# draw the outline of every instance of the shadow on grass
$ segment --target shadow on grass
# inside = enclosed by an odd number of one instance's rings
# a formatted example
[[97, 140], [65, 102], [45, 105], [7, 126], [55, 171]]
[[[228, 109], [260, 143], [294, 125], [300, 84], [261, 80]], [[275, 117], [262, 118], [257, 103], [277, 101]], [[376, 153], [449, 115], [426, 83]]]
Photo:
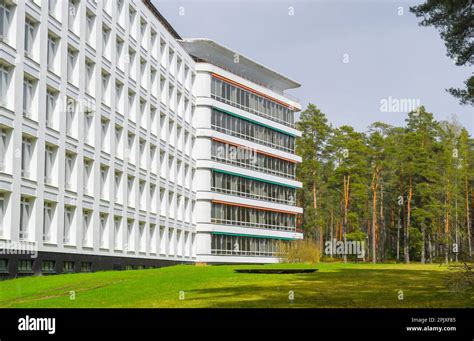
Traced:
[[[277, 308], [299, 307], [308, 308], [339, 307], [343, 308], [356, 307], [398, 307], [424, 307], [428, 308], [445, 307], [474, 307], [474, 297], [472, 293], [453, 293], [448, 290], [443, 279], [445, 272], [425, 270], [375, 269], [340, 269], [336, 271], [326, 272], [322, 271], [312, 274], [284, 275], [268, 275], [238, 274], [244, 279], [248, 278], [248, 284], [207, 288], [190, 290], [189, 300], [204, 301], [204, 305], [211, 308], [233, 308], [237, 307], [262, 308], [270, 307]], [[253, 282], [264, 283], [255, 285]]]

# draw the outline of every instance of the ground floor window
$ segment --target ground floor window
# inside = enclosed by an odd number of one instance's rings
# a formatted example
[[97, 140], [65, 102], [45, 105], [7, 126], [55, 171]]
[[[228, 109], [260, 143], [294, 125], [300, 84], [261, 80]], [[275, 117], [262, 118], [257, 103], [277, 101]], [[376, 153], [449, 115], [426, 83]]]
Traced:
[[18, 263], [18, 272], [32, 272], [33, 262], [32, 260], [19, 260]]
[[67, 273], [74, 272], [74, 262], [72, 261], [65, 261], [63, 265], [63, 272]]
[[242, 236], [217, 234], [213, 234], [212, 237], [211, 253], [218, 255], [229, 255], [252, 256], [266, 256], [275, 257], [279, 255], [278, 249], [279, 243], [283, 243], [284, 241], [276, 239]]
[[47, 260], [42, 262], [42, 272], [45, 273], [54, 273], [55, 271], [55, 262], [53, 261], [47, 261]]
[[91, 272], [92, 270], [92, 263], [90, 262], [82, 262], [81, 265], [81, 272]]
[[8, 272], [8, 260], [6, 259], [0, 259], [0, 272]]

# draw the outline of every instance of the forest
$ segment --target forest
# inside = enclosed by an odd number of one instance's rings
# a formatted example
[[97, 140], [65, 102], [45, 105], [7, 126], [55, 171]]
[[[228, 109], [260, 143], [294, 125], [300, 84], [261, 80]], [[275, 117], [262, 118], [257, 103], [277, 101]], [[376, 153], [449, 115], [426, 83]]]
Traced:
[[[298, 226], [303, 229], [306, 238], [312, 239], [323, 251], [326, 241], [363, 241], [366, 249], [364, 261], [379, 262], [390, 261], [427, 263], [432, 262], [447, 263], [472, 259], [472, 234], [474, 191], [474, 141], [466, 128], [460, 125], [455, 116], [446, 121], [438, 121], [422, 106], [415, 111], [408, 113], [403, 126], [399, 127], [380, 122], [372, 123], [365, 132], [360, 132], [349, 126], [332, 127], [325, 115], [312, 103], [301, 114], [296, 126], [302, 133], [302, 137], [297, 139], [296, 150], [303, 160], [296, 170], [298, 180], [303, 183], [303, 189], [298, 192], [298, 205], [304, 208], [304, 213], [298, 218]], [[345, 254], [338, 257], [346, 261], [350, 259], [357, 260], [354, 256]]]

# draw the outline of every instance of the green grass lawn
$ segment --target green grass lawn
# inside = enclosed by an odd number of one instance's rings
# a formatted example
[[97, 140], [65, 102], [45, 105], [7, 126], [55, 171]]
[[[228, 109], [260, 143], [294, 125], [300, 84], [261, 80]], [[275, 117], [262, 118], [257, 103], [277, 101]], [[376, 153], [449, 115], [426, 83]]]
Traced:
[[[280, 264], [260, 266], [204, 266], [182, 265], [158, 269], [104, 272], [36, 277], [28, 277], [0, 282], [0, 307], [8, 308], [13, 307], [124, 307], [175, 308], [208, 307], [212, 308], [237, 307], [270, 307], [275, 308], [300, 307], [474, 307], [474, 293], [452, 293], [446, 287], [443, 277], [447, 270], [446, 266], [413, 264], [356, 264], [322, 263], [314, 265], [292, 264]], [[234, 269], [251, 267], [286, 267], [319, 268], [318, 272], [310, 274], [242, 274], [234, 273]], [[289, 291], [294, 291], [294, 301], [289, 301]], [[398, 300], [399, 290], [403, 291], [403, 300]], [[70, 291], [75, 291], [75, 300], [70, 299]], [[180, 300], [180, 291], [184, 292], [184, 299]]]

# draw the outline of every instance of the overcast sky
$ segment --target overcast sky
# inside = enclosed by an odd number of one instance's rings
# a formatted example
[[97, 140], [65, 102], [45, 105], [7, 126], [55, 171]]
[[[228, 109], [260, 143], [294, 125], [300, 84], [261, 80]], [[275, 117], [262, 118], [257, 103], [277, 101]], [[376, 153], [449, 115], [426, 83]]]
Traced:
[[299, 98], [304, 107], [309, 102], [318, 106], [327, 116], [333, 127], [348, 124], [363, 132], [372, 122], [380, 120], [395, 125], [403, 125], [407, 113], [380, 110], [384, 100], [419, 100], [438, 120], [447, 119], [456, 114], [460, 122], [474, 135], [474, 110], [470, 107], [460, 105], [445, 89], [449, 87], [460, 87], [472, 71], [466, 67], [458, 67], [447, 57], [444, 43], [435, 29], [417, 26], [419, 19], [409, 12], [409, 7], [421, 1], [362, 0], [262, 0], [258, 1], [252, 0], [155, 0], [156, 6], [183, 38], [210, 38], [300, 82], [302, 87], [288, 92]]

